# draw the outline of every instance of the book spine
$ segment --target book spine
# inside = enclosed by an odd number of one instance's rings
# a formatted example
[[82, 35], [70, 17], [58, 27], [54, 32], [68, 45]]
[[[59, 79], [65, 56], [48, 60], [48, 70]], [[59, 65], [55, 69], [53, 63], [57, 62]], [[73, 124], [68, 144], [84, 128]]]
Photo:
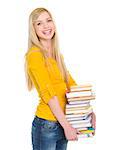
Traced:
[[92, 95], [91, 91], [85, 91], [81, 92], [74, 92], [66, 93], [66, 96], [67, 98], [74, 97], [87, 96], [91, 96]]
[[84, 127], [82, 128], [87, 127], [91, 127], [91, 123], [86, 123], [88, 124], [78, 124], [80, 125], [76, 124], [72, 124], [71, 123], [72, 127], [76, 128], [80, 128]]

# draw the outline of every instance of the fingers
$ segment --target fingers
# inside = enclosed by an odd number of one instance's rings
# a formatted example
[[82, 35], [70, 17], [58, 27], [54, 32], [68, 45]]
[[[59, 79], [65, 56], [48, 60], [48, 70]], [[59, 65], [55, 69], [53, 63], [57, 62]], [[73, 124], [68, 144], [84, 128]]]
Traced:
[[94, 120], [92, 120], [92, 126], [95, 130], [96, 128], [96, 121]]
[[81, 133], [75, 128], [77, 134]]
[[68, 140], [72, 141], [78, 141], [78, 138], [76, 134], [76, 137]]
[[92, 133], [94, 137], [95, 134], [95, 131]]

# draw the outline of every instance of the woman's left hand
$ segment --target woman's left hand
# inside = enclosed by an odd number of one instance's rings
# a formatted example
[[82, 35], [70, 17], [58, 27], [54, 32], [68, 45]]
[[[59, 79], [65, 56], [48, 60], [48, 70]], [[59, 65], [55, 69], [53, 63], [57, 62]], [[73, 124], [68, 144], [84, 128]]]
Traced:
[[[94, 112], [91, 113], [92, 118], [91, 122], [92, 124], [92, 126], [95, 130], [96, 128], [96, 116]], [[93, 136], [95, 133], [94, 131]]]

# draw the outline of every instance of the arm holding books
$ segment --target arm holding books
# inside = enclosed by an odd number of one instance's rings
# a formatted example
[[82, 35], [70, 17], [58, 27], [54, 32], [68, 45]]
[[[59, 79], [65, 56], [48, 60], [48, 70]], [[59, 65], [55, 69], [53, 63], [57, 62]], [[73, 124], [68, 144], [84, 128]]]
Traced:
[[57, 96], [54, 96], [53, 98], [49, 100], [48, 104], [50, 107], [52, 111], [56, 117], [57, 119], [60, 123], [64, 130], [65, 135], [68, 140], [78, 140], [77, 135], [78, 132], [77, 129], [73, 128], [69, 123], [65, 117], [65, 115], [60, 106]]

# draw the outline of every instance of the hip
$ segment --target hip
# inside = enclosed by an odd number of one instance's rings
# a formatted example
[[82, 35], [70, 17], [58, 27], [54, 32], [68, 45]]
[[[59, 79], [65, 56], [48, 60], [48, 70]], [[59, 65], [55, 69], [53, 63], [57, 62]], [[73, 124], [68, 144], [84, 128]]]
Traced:
[[52, 121], [37, 117], [38, 116], [35, 116], [33, 121], [32, 124], [32, 143], [34, 144], [37, 142], [35, 141], [44, 140], [48, 140], [50, 141], [63, 139], [67, 141], [66, 136], [65, 138], [64, 130], [60, 123], [57, 121]]

